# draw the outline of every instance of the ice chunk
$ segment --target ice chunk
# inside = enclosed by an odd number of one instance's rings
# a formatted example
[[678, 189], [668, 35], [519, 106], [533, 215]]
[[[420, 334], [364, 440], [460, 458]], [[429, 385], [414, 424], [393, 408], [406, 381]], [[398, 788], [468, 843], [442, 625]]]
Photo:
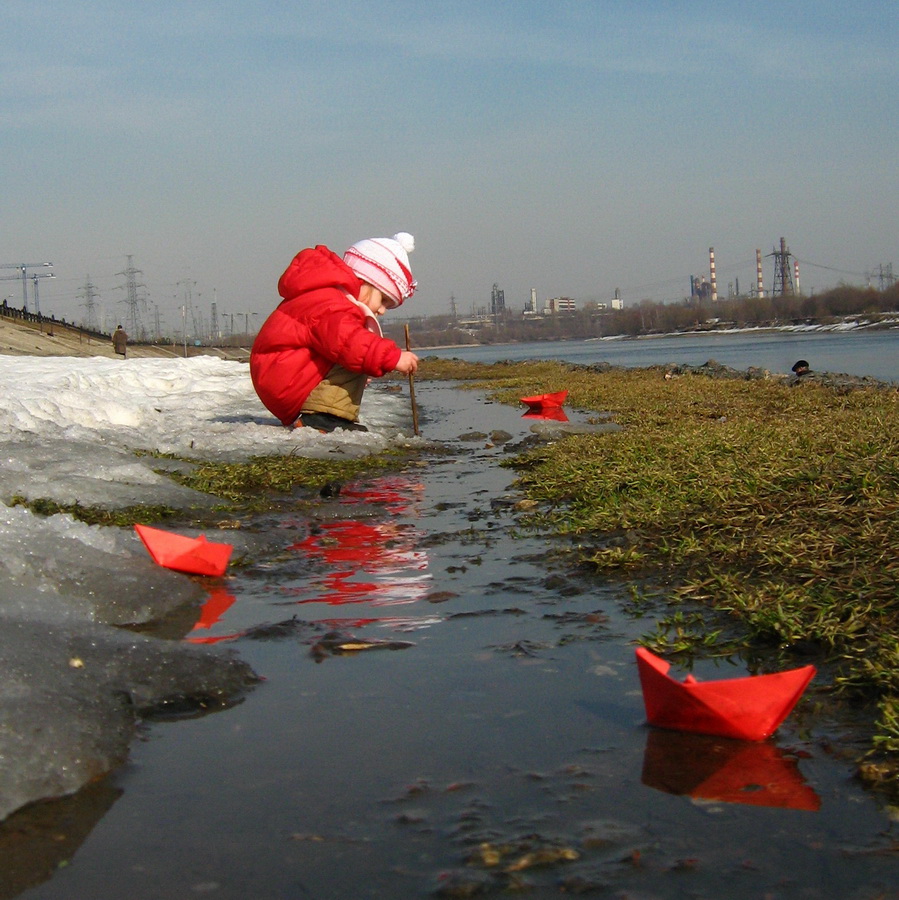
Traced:
[[5, 775], [0, 782], [0, 820], [29, 802], [67, 795], [124, 761], [137, 717], [178, 705], [201, 704], [207, 709], [228, 704], [257, 680], [248, 666], [234, 657], [191, 645], [148, 638], [86, 622], [55, 625], [0, 615], [0, 667], [5, 675], [0, 682], [0, 757]]

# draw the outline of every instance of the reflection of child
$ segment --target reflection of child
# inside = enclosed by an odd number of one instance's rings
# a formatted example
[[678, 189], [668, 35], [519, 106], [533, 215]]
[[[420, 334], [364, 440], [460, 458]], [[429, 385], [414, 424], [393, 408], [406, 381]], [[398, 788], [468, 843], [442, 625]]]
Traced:
[[415, 247], [412, 236], [402, 232], [393, 237], [363, 240], [348, 248], [342, 259], [322, 245], [300, 251], [283, 274], [278, 286], [282, 301], [267, 319], [253, 343], [249, 367], [254, 386], [263, 404], [286, 425], [307, 425], [326, 432], [339, 428], [367, 430], [356, 421], [367, 380], [397, 370], [406, 374], [416, 372], [419, 357], [383, 337], [377, 317], [411, 297], [417, 286], [409, 267], [408, 253]]

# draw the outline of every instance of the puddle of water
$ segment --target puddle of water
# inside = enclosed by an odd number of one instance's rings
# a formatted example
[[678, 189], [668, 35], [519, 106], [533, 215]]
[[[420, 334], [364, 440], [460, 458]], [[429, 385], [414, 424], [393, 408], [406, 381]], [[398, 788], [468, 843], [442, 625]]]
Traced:
[[[570, 574], [555, 564], [545, 539], [513, 535], [509, 487], [514, 475], [496, 464], [504, 450], [472, 438], [406, 472], [346, 487], [312, 522], [283, 518], [285, 554], [261, 568], [237, 574], [211, 601], [191, 639], [227, 641], [267, 680], [236, 709], [199, 719], [150, 727], [126, 770], [116, 774], [65, 868], [24, 896], [50, 898], [102, 897], [326, 898], [496, 895], [529, 887], [529, 896], [606, 892], [623, 897], [895, 897], [896, 871], [888, 820], [817, 738], [813, 702], [803, 703], [772, 741], [757, 745], [648, 730], [630, 641], [651, 626], [623, 615], [621, 587]], [[517, 411], [444, 386], [421, 385], [424, 434], [439, 440], [502, 427], [519, 440], [532, 424]], [[323, 637], [332, 629], [362, 640], [387, 640], [408, 646], [343, 653]], [[267, 638], [254, 627], [297, 619]]]

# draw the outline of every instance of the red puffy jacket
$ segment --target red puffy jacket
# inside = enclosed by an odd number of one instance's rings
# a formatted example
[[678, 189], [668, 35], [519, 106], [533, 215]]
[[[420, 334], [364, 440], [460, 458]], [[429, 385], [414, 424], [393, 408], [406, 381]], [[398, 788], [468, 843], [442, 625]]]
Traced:
[[250, 372], [255, 390], [265, 406], [287, 426], [295, 421], [308, 395], [336, 363], [349, 370], [379, 377], [393, 370], [401, 355], [400, 348], [392, 341], [366, 329], [366, 311], [346, 298], [348, 293], [357, 299], [362, 283], [340, 257], [321, 244], [312, 249], [304, 249], [295, 257], [279, 280], [278, 291], [283, 300], [267, 319], [253, 343], [250, 360]]

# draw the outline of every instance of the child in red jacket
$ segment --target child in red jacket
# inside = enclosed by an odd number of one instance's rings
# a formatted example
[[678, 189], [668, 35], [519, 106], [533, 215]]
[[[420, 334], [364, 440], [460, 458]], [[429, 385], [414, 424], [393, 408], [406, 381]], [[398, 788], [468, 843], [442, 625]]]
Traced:
[[250, 373], [256, 391], [265, 406], [287, 426], [310, 426], [326, 432], [339, 428], [366, 430], [357, 420], [363, 392], [370, 377], [379, 377], [395, 369], [405, 374], [416, 372], [419, 358], [383, 336], [377, 317], [411, 297], [417, 286], [409, 267], [408, 253], [415, 247], [413, 237], [401, 232], [392, 238], [365, 239], [348, 248], [342, 259], [322, 244], [299, 252], [281, 277], [278, 287], [282, 302], [267, 319], [252, 345]]

